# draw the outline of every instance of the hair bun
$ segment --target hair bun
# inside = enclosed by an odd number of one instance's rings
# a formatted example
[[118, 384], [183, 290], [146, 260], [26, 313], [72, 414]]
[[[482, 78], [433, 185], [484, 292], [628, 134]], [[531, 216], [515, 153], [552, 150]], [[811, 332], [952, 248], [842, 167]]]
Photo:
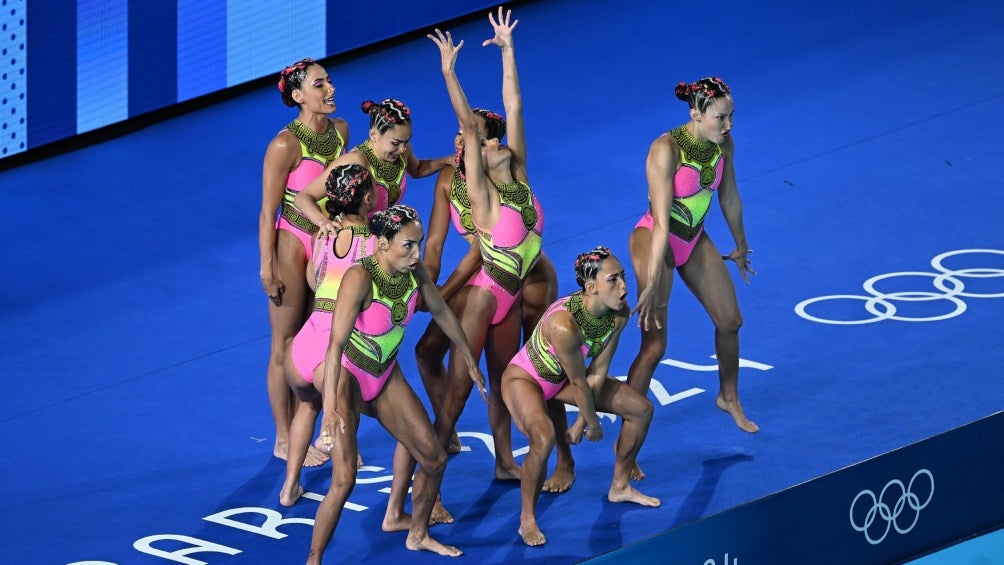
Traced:
[[687, 101], [690, 93], [690, 86], [688, 83], [681, 81], [676, 85], [674, 90], [675, 96], [679, 99], [683, 101]]
[[371, 113], [373, 109], [377, 104], [372, 100], [364, 100], [361, 105], [362, 112], [369, 114]]

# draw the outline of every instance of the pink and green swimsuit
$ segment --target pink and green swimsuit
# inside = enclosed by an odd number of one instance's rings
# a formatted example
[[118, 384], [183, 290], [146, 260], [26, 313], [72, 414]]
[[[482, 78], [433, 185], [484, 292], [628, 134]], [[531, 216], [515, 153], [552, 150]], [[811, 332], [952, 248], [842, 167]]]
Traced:
[[460, 175], [459, 168], [455, 166], [449, 194], [450, 210], [451, 221], [454, 227], [459, 234], [466, 239], [469, 240], [477, 235], [477, 229], [473, 223], [470, 200], [467, 191], [465, 179]]
[[342, 355], [342, 364], [356, 379], [359, 384], [363, 400], [370, 401], [379, 394], [396, 365], [396, 359], [405, 329], [415, 311], [418, 294], [418, 283], [412, 273], [389, 275], [382, 271], [374, 256], [363, 258], [360, 264], [369, 273], [372, 280], [372, 300], [369, 306], [359, 314]]
[[[676, 266], [683, 265], [689, 258], [703, 230], [704, 222], [709, 211], [714, 192], [720, 185], [724, 169], [725, 157], [718, 145], [710, 142], [700, 143], [686, 130], [686, 126], [679, 126], [669, 132], [679, 144], [681, 165], [673, 177], [673, 197], [670, 215], [669, 244], [673, 252]], [[652, 230], [654, 223], [650, 208], [634, 227]]]
[[557, 311], [567, 311], [572, 314], [583, 340], [580, 350], [585, 360], [593, 359], [600, 353], [609, 341], [615, 331], [615, 315], [613, 310], [598, 318], [592, 316], [583, 305], [581, 290], [568, 296], [560, 298], [548, 307], [540, 321], [532, 332], [530, 337], [510, 363], [523, 369], [535, 379], [541, 387], [545, 400], [553, 398], [568, 383], [568, 376], [564, 371], [552, 344], [545, 338], [541, 329]]
[[543, 212], [530, 187], [521, 180], [510, 184], [496, 184], [500, 199], [500, 215], [495, 227], [489, 230], [476, 226], [483, 261], [482, 269], [466, 284], [485, 288], [496, 297], [496, 310], [490, 323], [497, 324], [504, 320], [518, 298], [528, 274], [539, 258], [541, 251], [543, 224]]
[[292, 341], [291, 352], [293, 363], [304, 379], [308, 382], [313, 382], [314, 370], [323, 363], [330, 337], [334, 307], [341, 281], [348, 269], [373, 253], [376, 246], [376, 237], [371, 234], [366, 226], [349, 226], [342, 230], [351, 230], [353, 237], [349, 251], [343, 256], [338, 256], [333, 247], [337, 239], [337, 235], [329, 238], [318, 239], [313, 252], [319, 259], [316, 263], [315, 279], [316, 291], [313, 312]]
[[[276, 225], [276, 229], [290, 232], [300, 240], [308, 260], [312, 256], [311, 237], [319, 228], [303, 215], [293, 204], [294, 197], [312, 181], [323, 173], [327, 165], [341, 154], [345, 144], [340, 133], [329, 119], [325, 133], [317, 134], [297, 119], [285, 127], [298, 138], [301, 150], [301, 159], [298, 165], [289, 173]], [[318, 202], [323, 211], [326, 198]]]

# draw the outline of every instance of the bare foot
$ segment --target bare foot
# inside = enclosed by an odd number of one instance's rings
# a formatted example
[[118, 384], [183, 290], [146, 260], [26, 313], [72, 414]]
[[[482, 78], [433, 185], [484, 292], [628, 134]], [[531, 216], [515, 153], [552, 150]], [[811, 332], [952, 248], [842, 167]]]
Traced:
[[456, 557], [462, 555], [462, 551], [455, 547], [446, 545], [439, 542], [427, 534], [423, 539], [416, 540], [410, 534], [406, 541], [406, 547], [411, 550], [420, 551], [429, 551], [444, 556]]
[[751, 433], [757, 432], [760, 428], [754, 423], [746, 418], [738, 398], [732, 401], [728, 401], [720, 395], [716, 397], [716, 404], [718, 408], [732, 415], [737, 426], [744, 431]]
[[552, 476], [543, 483], [541, 491], [545, 492], [558, 493], [569, 491], [575, 479], [575, 474], [573, 469], [561, 466], [556, 468]]
[[411, 524], [411, 515], [407, 513], [403, 513], [396, 516], [390, 516], [388, 512], [384, 517], [382, 524], [382, 530], [386, 532], [409, 531]]
[[530, 546], [539, 546], [546, 543], [546, 538], [535, 521], [531, 523], [521, 524], [518, 530], [518, 532], [526, 544]]
[[447, 524], [454, 523], [454, 519], [450, 513], [445, 508], [442, 504], [441, 500], [437, 499], [430, 514], [429, 526], [430, 525], [445, 523]]
[[495, 478], [498, 480], [520, 480], [520, 468], [517, 466], [510, 467], [504, 464], [496, 463]]
[[608, 500], [611, 502], [633, 502], [644, 506], [653, 507], [658, 507], [661, 503], [659, 499], [645, 495], [636, 490], [629, 485], [622, 489], [616, 489], [612, 486], [608, 493]]
[[453, 454], [460, 453], [462, 449], [462, 444], [458, 434], [455, 430], [449, 441], [446, 451], [449, 454]]
[[303, 467], [315, 467], [320, 466], [327, 462], [330, 458], [327, 447], [320, 443], [320, 439], [318, 439], [309, 447], [303, 463]]
[[278, 458], [284, 461], [287, 459], [288, 442], [282, 442], [276, 441], [273, 451], [273, 455]]
[[577, 445], [581, 442], [585, 428], [585, 420], [580, 417], [574, 422], [572, 426], [567, 429], [566, 434], [566, 439], [570, 445]]
[[641, 469], [637, 462], [635, 462], [634, 466], [631, 471], [630, 475], [630, 479], [634, 481], [640, 481], [646, 477], [645, 473]]
[[295, 490], [291, 491], [281, 490], [280, 492], [279, 501], [280, 505], [290, 507], [294, 505], [302, 495], [304, 491], [303, 487], [297, 483]]

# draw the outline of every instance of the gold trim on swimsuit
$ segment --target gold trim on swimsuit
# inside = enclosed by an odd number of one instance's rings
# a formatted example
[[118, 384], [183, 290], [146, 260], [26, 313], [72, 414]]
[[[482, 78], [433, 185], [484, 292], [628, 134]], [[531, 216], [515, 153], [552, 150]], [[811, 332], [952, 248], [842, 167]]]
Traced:
[[333, 313], [336, 301], [335, 299], [327, 298], [315, 298], [314, 311], [322, 311], [326, 312]]
[[329, 162], [339, 156], [343, 147], [343, 141], [340, 133], [329, 119], [324, 133], [317, 133], [297, 118], [285, 127], [307, 148], [311, 154], [322, 157], [325, 161]]
[[702, 188], [708, 188], [715, 181], [717, 174], [715, 165], [718, 161], [714, 159], [721, 154], [720, 146], [710, 141], [698, 141], [687, 129], [685, 124], [670, 131], [670, 135], [676, 140], [686, 159], [700, 165], [699, 176]]
[[371, 357], [361, 350], [350, 340], [346, 344], [343, 353], [356, 365], [365, 371], [371, 376], [375, 378], [381, 377], [388, 368], [390, 368], [396, 359], [400, 343], [397, 345], [385, 362], [381, 362]]
[[388, 204], [392, 205], [397, 203], [401, 196], [402, 186], [406, 164], [404, 157], [400, 157], [392, 161], [386, 161], [377, 157], [368, 140], [355, 147], [366, 156], [372, 175], [386, 187], [388, 194]]
[[282, 218], [291, 224], [310, 234], [316, 234], [320, 228], [307, 218], [298, 210], [287, 202], [283, 202], [280, 213]]
[[545, 364], [536, 346], [527, 346], [527, 352], [528, 358], [533, 365], [537, 372], [537, 376], [550, 383], [557, 385], [562, 383], [568, 376], [561, 369], [559, 374], [554, 374], [553, 370]]
[[669, 232], [688, 242], [692, 241], [701, 231], [704, 223], [703, 218], [698, 224], [692, 227], [682, 222], [676, 221], [670, 221]]
[[483, 266], [485, 273], [493, 280], [501, 285], [510, 295], [515, 296], [519, 293], [523, 285], [523, 280], [509, 272], [489, 262], [484, 262]]
[[585, 342], [588, 346], [588, 358], [596, 357], [606, 344], [605, 339], [614, 328], [615, 318], [613, 311], [609, 311], [599, 318], [594, 317], [585, 307], [581, 291], [571, 294], [565, 305], [566, 309], [572, 314], [582, 333]]

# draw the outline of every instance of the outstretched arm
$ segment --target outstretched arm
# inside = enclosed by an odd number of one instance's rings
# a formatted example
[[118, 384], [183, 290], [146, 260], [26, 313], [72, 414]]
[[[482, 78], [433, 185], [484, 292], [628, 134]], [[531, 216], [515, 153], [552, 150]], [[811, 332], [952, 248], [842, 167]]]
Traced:
[[467, 172], [467, 188], [475, 223], [482, 226], [491, 225], [494, 214], [491, 208], [492, 204], [480, 149], [481, 143], [476, 118], [460, 85], [455, 68], [458, 53], [464, 42], [454, 45], [450, 32], [443, 32], [436, 28], [435, 35], [427, 35], [440, 48], [442, 70], [451, 102], [463, 130], [464, 142], [464, 165]]
[[503, 9], [499, 6], [497, 22], [493, 13], [488, 16], [495, 33], [494, 37], [483, 42], [483, 47], [492, 44], [499, 46], [501, 50], [503, 75], [502, 94], [506, 123], [507, 144], [512, 155], [511, 168], [515, 179], [526, 182], [526, 146], [525, 131], [522, 113], [522, 102], [514, 49], [512, 32], [520, 20], [511, 20], [511, 10], [506, 10], [503, 15]]
[[413, 178], [424, 178], [442, 170], [447, 167], [453, 164], [455, 155], [451, 154], [435, 159], [420, 159], [416, 157], [409, 146], [406, 157], [406, 168], [409, 175]]
[[733, 163], [734, 147], [732, 139], [728, 138], [722, 146], [725, 159], [725, 167], [722, 181], [719, 188], [719, 203], [736, 245], [736, 249], [723, 258], [735, 261], [744, 282], [749, 283], [749, 274], [756, 275], [755, 271], [751, 268], [748, 255], [753, 252], [748, 247], [744, 227], [742, 213], [742, 203], [738, 191]]

